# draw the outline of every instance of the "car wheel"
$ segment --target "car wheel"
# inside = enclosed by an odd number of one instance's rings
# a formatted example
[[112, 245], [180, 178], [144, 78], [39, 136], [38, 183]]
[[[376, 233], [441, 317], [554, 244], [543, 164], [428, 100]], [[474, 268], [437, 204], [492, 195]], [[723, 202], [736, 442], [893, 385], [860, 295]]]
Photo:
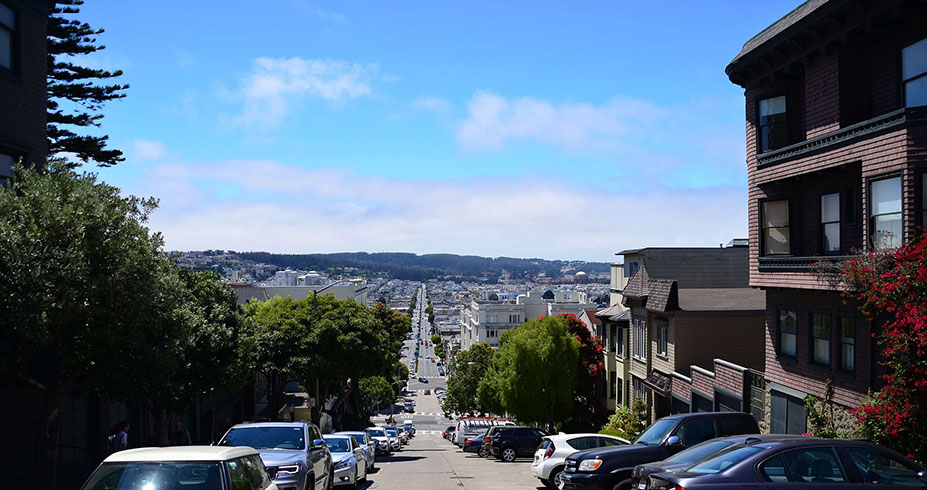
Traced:
[[629, 478], [620, 482], [615, 486], [614, 486], [612, 490], [630, 490], [631, 488], [632, 482]]
[[331, 468], [328, 477], [328, 481], [326, 485], [327, 490], [332, 490], [334, 487], [334, 470], [332, 469]]
[[514, 448], [508, 447], [502, 449], [501, 455], [503, 461], [508, 462], [513, 462], [517, 458], [517, 454]]
[[486, 449], [481, 447], [478, 452], [478, 456], [482, 458], [485, 458], [489, 456], [489, 451]]
[[549, 487], [559, 489], [562, 482], [562, 471], [559, 467], [551, 472], [549, 479], [547, 481]]
[[315, 484], [315, 476], [312, 474], [306, 475], [306, 479], [303, 486], [304, 490], [314, 490]]

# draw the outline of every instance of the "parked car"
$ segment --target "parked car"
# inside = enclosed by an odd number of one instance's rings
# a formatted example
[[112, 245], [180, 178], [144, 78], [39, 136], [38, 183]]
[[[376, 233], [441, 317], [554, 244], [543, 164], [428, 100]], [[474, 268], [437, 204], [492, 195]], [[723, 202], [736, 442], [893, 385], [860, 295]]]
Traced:
[[80, 490], [123, 490], [149, 488], [200, 488], [208, 490], [227, 488], [239, 488], [245, 484], [252, 488], [252, 482], [257, 482], [262, 490], [278, 490], [277, 486], [272, 482], [257, 451], [250, 447], [181, 446], [174, 447], [129, 449], [111, 454], [99, 465], [82, 486]]
[[574, 453], [567, 458], [561, 477], [564, 483], [564, 489], [577, 490], [627, 490], [631, 488], [632, 472], [635, 466], [661, 460], [695, 445], [715, 437], [759, 433], [758, 425], [750, 414], [737, 412], [701, 412], [673, 415], [659, 419], [645, 430], [631, 445], [587, 450]]
[[543, 437], [548, 435], [547, 432], [537, 428], [524, 426], [511, 426], [498, 429], [494, 431], [493, 436], [490, 442], [490, 451], [496, 458], [506, 462], [512, 462], [519, 457], [527, 457], [535, 452], [535, 451], [541, 443]]
[[419, 377], [419, 381], [426, 384], [429, 383], [428, 379], [423, 376], [421, 377]]
[[414, 412], [415, 408], [414, 407], [414, 402], [409, 401], [405, 401], [407, 402], [404, 402], [404, 411], [410, 413]]
[[487, 431], [486, 429], [471, 436], [466, 437], [464, 442], [463, 451], [468, 452], [476, 453], [482, 457], [486, 456], [487, 449], [483, 448], [483, 439]]
[[365, 463], [365, 468], [368, 473], [374, 469], [375, 469], [376, 453], [376, 443], [365, 431], [343, 431], [335, 433], [337, 435], [346, 435], [354, 437], [362, 448], [364, 449]]
[[352, 489], [356, 488], [358, 483], [367, 479], [365, 456], [363, 450], [354, 437], [345, 435], [326, 434], [322, 436], [332, 455], [334, 468], [334, 485], [344, 485]]
[[401, 426], [396, 426], [396, 429], [400, 437], [402, 445], [403, 444], [408, 444], [411, 438], [410, 434], [408, 433], [404, 427], [400, 425]]
[[416, 431], [414, 425], [411, 421], [407, 421], [402, 424], [402, 425], [411, 436], [411, 437], [415, 437], [415, 433]]
[[450, 440], [452, 432], [454, 431], [456, 427], [454, 426], [448, 426], [443, 432], [443, 437], [448, 440]]
[[245, 446], [256, 448], [271, 478], [280, 490], [284, 489], [325, 488], [331, 485], [333, 474], [332, 457], [324, 442], [318, 427], [308, 422], [271, 422], [238, 424], [231, 427], [223, 436], [217, 445], [238, 447]]
[[[476, 433], [495, 426], [509, 425], [511, 426], [515, 425], [507, 419], [488, 417], [462, 417], [458, 419], [456, 430], [458, 436], [451, 441], [462, 448], [465, 437], [470, 436]], [[465, 436], [460, 438], [460, 435]]]
[[604, 447], [623, 446], [631, 443], [625, 439], [608, 435], [589, 433], [567, 434], [561, 433], [556, 435], [544, 436], [541, 444], [535, 453], [531, 468], [532, 474], [548, 487], [559, 488], [562, 480], [561, 476], [565, 460], [572, 453], [583, 450]]
[[383, 428], [387, 433], [390, 438], [390, 442], [392, 450], [397, 451], [401, 450], [401, 446], [402, 444], [401, 439], [396, 427], [392, 426], [384, 426]]
[[748, 441], [763, 441], [790, 438], [794, 438], [794, 435], [775, 434], [751, 434], [716, 438], [696, 445], [680, 452], [662, 461], [638, 465], [634, 469], [632, 473], [632, 488], [637, 488], [642, 480], [646, 482], [648, 477], [652, 474], [678, 470], [685, 468], [732, 445], [744, 443]]
[[927, 469], [895, 452], [868, 442], [855, 440], [839, 440], [794, 436], [793, 438], [765, 441], [751, 437], [742, 443], [732, 445], [684, 469], [650, 475], [642, 488], [654, 489], [682, 487], [693, 490], [703, 490], [721, 488], [781, 488], [791, 487], [812, 489], [823, 488], [836, 490], [864, 488], [927, 487]]
[[370, 427], [364, 430], [373, 440], [376, 444], [376, 454], [384, 454], [388, 455], [392, 453], [392, 449], [388, 433], [382, 427]]

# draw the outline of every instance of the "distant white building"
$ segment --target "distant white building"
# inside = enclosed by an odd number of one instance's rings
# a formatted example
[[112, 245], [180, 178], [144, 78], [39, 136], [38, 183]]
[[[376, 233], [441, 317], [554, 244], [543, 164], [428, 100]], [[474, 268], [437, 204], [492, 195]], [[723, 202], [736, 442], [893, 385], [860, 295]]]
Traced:
[[367, 281], [360, 279], [350, 279], [352, 280], [329, 281], [331, 284], [282, 286], [268, 285], [235, 289], [239, 294], [240, 302], [244, 302], [250, 299], [267, 299], [275, 297], [290, 297], [297, 300], [304, 299], [314, 294], [321, 296], [331, 295], [340, 300], [352, 299], [362, 305], [366, 305], [368, 293]]
[[576, 291], [548, 291], [533, 291], [518, 295], [514, 301], [496, 300], [473, 300], [462, 309], [460, 316], [461, 349], [464, 350], [477, 343], [487, 343], [497, 348], [501, 334], [531, 319], [565, 313], [572, 313], [578, 315], [585, 309], [595, 308], [594, 304], [588, 303], [587, 293]]

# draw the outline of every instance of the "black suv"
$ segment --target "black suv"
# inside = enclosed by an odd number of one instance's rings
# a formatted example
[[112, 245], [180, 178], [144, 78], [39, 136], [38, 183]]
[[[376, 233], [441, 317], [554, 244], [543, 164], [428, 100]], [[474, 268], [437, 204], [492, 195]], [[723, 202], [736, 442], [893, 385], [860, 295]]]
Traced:
[[663, 460], [682, 450], [716, 437], [759, 433], [759, 426], [750, 414], [735, 412], [702, 412], [698, 413], [672, 415], [658, 420], [644, 431], [631, 445], [593, 449], [574, 453], [566, 459], [563, 475], [564, 490], [631, 490], [632, 472], [636, 465]]
[[490, 443], [490, 450], [493, 456], [506, 462], [511, 462], [520, 457], [526, 457], [534, 454], [537, 448], [542, 442], [542, 438], [548, 434], [543, 430], [531, 427], [523, 426], [505, 426], [496, 428], [492, 435]]

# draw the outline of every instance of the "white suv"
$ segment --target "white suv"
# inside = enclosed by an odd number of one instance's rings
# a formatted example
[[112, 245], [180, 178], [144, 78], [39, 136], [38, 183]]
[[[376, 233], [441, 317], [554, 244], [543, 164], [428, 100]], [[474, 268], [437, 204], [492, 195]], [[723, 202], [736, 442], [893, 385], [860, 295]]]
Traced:
[[543, 441], [535, 453], [531, 468], [532, 475], [538, 478], [547, 486], [553, 488], [560, 488], [561, 480], [561, 475], [566, 457], [577, 451], [609, 446], [627, 445], [631, 443], [622, 438], [607, 435], [591, 433], [565, 434], [560, 434], [543, 437]]

